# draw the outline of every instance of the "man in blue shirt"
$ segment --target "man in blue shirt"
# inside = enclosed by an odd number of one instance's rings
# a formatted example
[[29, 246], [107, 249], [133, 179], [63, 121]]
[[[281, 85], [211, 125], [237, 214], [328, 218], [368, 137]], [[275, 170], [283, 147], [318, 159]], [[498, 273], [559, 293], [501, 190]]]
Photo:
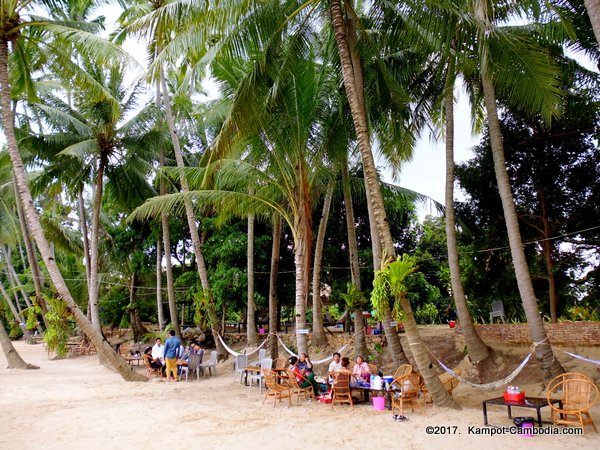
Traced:
[[170, 337], [166, 341], [164, 347], [164, 356], [166, 364], [166, 376], [168, 381], [170, 381], [170, 375], [172, 371], [174, 380], [178, 382], [177, 367], [177, 360], [179, 349], [181, 345], [181, 341], [175, 336], [175, 330], [169, 330]]

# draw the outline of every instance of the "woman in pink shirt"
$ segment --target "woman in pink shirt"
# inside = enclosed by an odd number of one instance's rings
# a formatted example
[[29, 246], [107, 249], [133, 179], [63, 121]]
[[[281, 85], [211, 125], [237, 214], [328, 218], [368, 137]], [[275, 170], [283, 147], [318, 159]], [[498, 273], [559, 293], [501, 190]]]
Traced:
[[370, 377], [370, 369], [367, 363], [366, 363], [361, 355], [358, 355], [356, 359], [356, 363], [353, 369], [352, 375], [358, 382], [361, 378], [364, 380], [368, 380]]

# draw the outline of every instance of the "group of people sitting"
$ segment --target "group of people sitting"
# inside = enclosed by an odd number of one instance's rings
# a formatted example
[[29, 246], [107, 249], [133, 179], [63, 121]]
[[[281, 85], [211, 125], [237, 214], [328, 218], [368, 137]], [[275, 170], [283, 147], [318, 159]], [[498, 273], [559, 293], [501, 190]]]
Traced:
[[[318, 396], [319, 387], [314, 375], [313, 365], [309, 358], [305, 353], [301, 353], [298, 357], [293, 356], [289, 358], [289, 368], [295, 375], [297, 380], [302, 388], [312, 386], [314, 395]], [[356, 358], [356, 363], [351, 372], [349, 368], [350, 362], [349, 357], [341, 357], [340, 353], [337, 352], [333, 354], [333, 359], [328, 368], [328, 373], [347, 372], [355, 380], [369, 380], [371, 373], [369, 365], [365, 362], [364, 358], [359, 354]], [[330, 385], [334, 383], [331, 375], [328, 381]]]
[[148, 359], [151, 368], [160, 370], [162, 376], [167, 376], [167, 372], [171, 372], [167, 378], [177, 380], [181, 370], [181, 366], [186, 366], [192, 354], [200, 355], [201, 362], [205, 351], [198, 340], [191, 340], [187, 347], [183, 345], [179, 339], [175, 337], [175, 333], [172, 329], [169, 333], [170, 336], [164, 346], [160, 337], [156, 338], [154, 346], [149, 346], [144, 350], [144, 354]]

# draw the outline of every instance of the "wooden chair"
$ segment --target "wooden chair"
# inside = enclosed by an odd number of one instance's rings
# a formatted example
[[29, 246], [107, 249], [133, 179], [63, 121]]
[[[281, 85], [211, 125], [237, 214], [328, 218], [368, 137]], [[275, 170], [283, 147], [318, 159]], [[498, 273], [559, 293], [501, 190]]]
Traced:
[[398, 386], [398, 389], [391, 388], [390, 397], [391, 395], [392, 410], [392, 414], [394, 414], [396, 408], [400, 408], [400, 415], [403, 416], [403, 409], [405, 405], [410, 405], [413, 412], [415, 402], [422, 412], [422, 408], [419, 397], [423, 383], [422, 376], [416, 373], [411, 373], [395, 379], [394, 378], [392, 385]]
[[370, 363], [368, 364], [369, 370], [371, 375], [377, 375], [378, 373], [378, 369], [377, 365]]
[[270, 369], [264, 369], [264, 378], [266, 389], [265, 396], [263, 400], [263, 405], [268, 397], [272, 397], [274, 400], [273, 407], [277, 402], [277, 401], [281, 402], [281, 400], [287, 398], [289, 406], [291, 406], [292, 391], [290, 386], [279, 382], [277, 373]]
[[555, 385], [569, 379], [584, 379], [593, 382], [588, 376], [582, 373], [574, 372], [566, 372], [557, 376], [550, 381], [547, 387], [547, 392], [554, 389], [554, 385]]
[[[585, 434], [585, 425], [591, 425], [596, 432], [598, 431], [590, 415], [589, 410], [598, 400], [599, 395], [598, 388], [590, 379], [584, 376], [586, 378], [568, 378], [555, 383], [551, 383], [551, 389], [548, 389], [547, 398], [552, 409], [552, 419], [555, 426], [560, 424], [565, 425], [575, 425], [581, 427]], [[561, 398], [562, 402], [562, 407], [557, 404], [550, 403], [550, 399]], [[562, 391], [562, 398], [560, 396], [560, 391]]]
[[150, 355], [144, 354], [143, 353], [143, 358], [144, 366], [146, 366], [146, 371], [145, 376], [150, 379], [153, 375], [157, 376], [161, 376], [161, 372], [160, 368], [153, 368], [150, 363]]
[[[444, 386], [449, 395], [452, 395], [453, 391], [457, 386], [461, 382], [446, 372], [445, 372], [439, 376], [440, 380]], [[424, 383], [421, 389], [423, 393], [424, 403], [427, 404], [433, 404], [431, 396], [425, 384]], [[460, 376], [463, 370], [458, 368], [453, 370], [456, 374]]]
[[413, 370], [412, 366], [409, 364], [402, 364], [396, 370], [393, 374], [394, 379], [410, 374]]
[[337, 403], [349, 403], [353, 409], [353, 399], [351, 394], [350, 381], [350, 373], [344, 372], [336, 372], [329, 374], [333, 377], [332, 392], [332, 408]]
[[285, 370], [287, 378], [285, 378], [286, 382], [291, 389], [292, 394], [299, 396], [298, 397], [302, 396], [308, 399], [315, 398], [312, 385], [302, 388], [301, 384], [308, 380], [301, 375], [300, 376], [301, 380], [299, 381], [297, 380], [296, 375], [292, 370], [288, 369]]
[[279, 357], [277, 358], [276, 358], [273, 364], [273, 368], [276, 369], [283, 369], [287, 368], [287, 358], [283, 357]]

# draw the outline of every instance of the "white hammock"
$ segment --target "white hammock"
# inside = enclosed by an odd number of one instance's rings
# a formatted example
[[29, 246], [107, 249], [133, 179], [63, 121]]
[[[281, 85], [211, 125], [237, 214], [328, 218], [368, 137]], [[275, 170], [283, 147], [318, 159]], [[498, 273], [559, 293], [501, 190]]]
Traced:
[[[291, 356], [295, 356], [298, 357], [298, 355], [291, 351], [284, 343], [279, 336], [275, 334], [279, 341], [283, 347]], [[327, 362], [333, 359], [333, 355], [331, 355], [327, 357], [316, 361], [310, 361], [314, 364], [319, 364]], [[337, 351], [337, 353], [341, 353], [347, 348], [350, 343], [350, 342], [349, 342]], [[349, 339], [351, 340], [358, 334], [363, 332], [364, 328], [352, 335], [353, 336]]]
[[482, 389], [496, 389], [503, 386], [508, 384], [520, 373], [531, 357], [533, 353], [529, 353], [525, 358], [513, 372], [503, 379], [494, 382], [481, 384], [477, 384], [469, 381], [461, 377], [452, 370], [445, 365], [438, 359], [433, 355], [434, 358], [446, 372], [455, 378], [466, 384], [475, 388]]
[[223, 346], [227, 351], [230, 354], [234, 356], [246, 355], [248, 356], [253, 354], [263, 347], [268, 341], [268, 339], [265, 339], [257, 348], [252, 351], [248, 353], [240, 353], [236, 352], [233, 350], [228, 346], [227, 345], [219, 334], [217, 334], [217, 336]]
[[562, 350], [560, 350], [567, 354], [577, 359], [579, 359], [593, 364], [600, 365], [600, 360], [595, 360], [591, 359]]

